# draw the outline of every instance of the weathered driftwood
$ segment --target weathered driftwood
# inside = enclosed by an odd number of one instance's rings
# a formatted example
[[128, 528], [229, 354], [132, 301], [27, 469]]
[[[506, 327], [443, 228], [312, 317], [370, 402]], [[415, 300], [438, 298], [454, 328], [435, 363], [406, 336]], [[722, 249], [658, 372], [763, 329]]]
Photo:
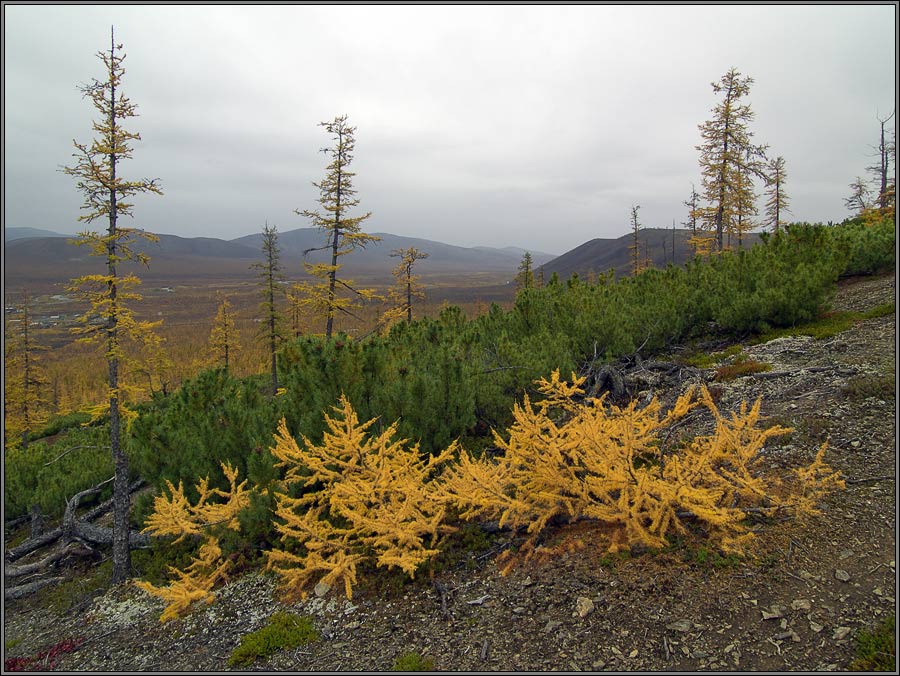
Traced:
[[38, 573], [42, 572], [52, 564], [69, 556], [91, 556], [95, 551], [77, 542], [72, 542], [38, 561], [33, 563], [21, 565], [14, 565], [6, 564], [4, 571], [4, 577], [9, 578], [16, 578]]
[[[111, 480], [107, 480], [98, 485], [80, 492], [67, 501], [67, 505], [62, 525], [35, 538], [30, 539], [21, 544], [6, 551], [6, 560], [10, 562], [17, 560], [30, 553], [51, 544], [63, 536], [81, 539], [92, 544], [108, 545], [112, 543], [112, 529], [96, 526], [90, 522], [111, 509], [112, 499], [108, 500], [89, 511], [80, 519], [75, 519], [75, 513], [81, 499], [100, 490], [102, 486]], [[146, 547], [150, 545], [150, 536], [132, 531], [129, 534], [129, 541], [132, 547]], [[144, 482], [138, 479], [129, 486], [129, 492], [135, 492]]]
[[7, 587], [4, 591], [4, 600], [12, 600], [22, 598], [38, 591], [43, 588], [63, 581], [65, 577], [54, 577], [52, 578], [45, 578], [29, 583], [12, 587]]

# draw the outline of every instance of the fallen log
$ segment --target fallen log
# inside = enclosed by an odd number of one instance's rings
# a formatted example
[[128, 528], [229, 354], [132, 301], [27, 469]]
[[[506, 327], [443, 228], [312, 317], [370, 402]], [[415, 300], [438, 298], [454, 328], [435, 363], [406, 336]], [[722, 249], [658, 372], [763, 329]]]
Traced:
[[[67, 501], [67, 506], [63, 521], [63, 525], [45, 533], [37, 538], [30, 539], [6, 551], [6, 560], [10, 562], [17, 560], [30, 553], [51, 544], [63, 536], [79, 538], [93, 544], [108, 545], [112, 543], [112, 529], [95, 526], [90, 522], [111, 509], [113, 503], [112, 499], [108, 500], [89, 511], [80, 519], [74, 519], [75, 511], [81, 498], [99, 490], [101, 486], [111, 480], [80, 492]], [[133, 548], [148, 547], [151, 541], [149, 535], [129, 531], [129, 542]], [[134, 492], [143, 484], [143, 480], [138, 479], [129, 486], [129, 493]]]
[[63, 577], [55, 577], [42, 579], [31, 583], [5, 588], [4, 595], [4, 600], [12, 600], [19, 599], [34, 593], [47, 586], [61, 582], [66, 578]]
[[4, 572], [4, 577], [9, 578], [16, 578], [41, 572], [52, 564], [68, 556], [88, 556], [94, 553], [92, 550], [79, 543], [73, 542], [61, 548], [57, 551], [36, 562], [22, 565], [6, 565]]

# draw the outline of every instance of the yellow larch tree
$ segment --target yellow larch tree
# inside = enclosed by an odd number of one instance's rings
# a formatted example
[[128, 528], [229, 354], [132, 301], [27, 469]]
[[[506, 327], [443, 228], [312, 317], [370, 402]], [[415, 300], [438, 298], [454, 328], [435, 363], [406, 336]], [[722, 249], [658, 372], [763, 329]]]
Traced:
[[26, 449], [29, 435], [48, 418], [48, 401], [47, 392], [49, 381], [40, 353], [49, 349], [36, 340], [32, 300], [24, 288], [15, 315], [5, 315], [4, 368], [4, 447], [8, 449], [20, 447]]
[[422, 459], [418, 446], [397, 438], [397, 422], [375, 435], [371, 430], [377, 419], [362, 423], [347, 398], [342, 396], [333, 416], [325, 415], [327, 430], [320, 445], [304, 437], [299, 445], [282, 419], [271, 451], [278, 461], [277, 466], [285, 470], [284, 491], [277, 492], [276, 527], [285, 548], [266, 551], [267, 565], [281, 576], [283, 589], [287, 597], [305, 596], [307, 586], [313, 581], [343, 586], [346, 596], [351, 599], [359, 567], [365, 563], [389, 568], [398, 567], [412, 578], [420, 565], [438, 553], [439, 540], [450, 530], [444, 523], [446, 507], [435, 491], [432, 477], [456, 450], [453, 446], [437, 456]]
[[395, 282], [389, 294], [389, 302], [394, 306], [382, 319], [383, 323], [390, 325], [392, 317], [398, 318], [405, 316], [407, 322], [412, 322], [413, 314], [413, 298], [425, 298], [424, 289], [419, 282], [420, 276], [413, 273], [413, 269], [417, 261], [427, 259], [430, 255], [421, 251], [415, 246], [393, 250], [390, 255], [395, 258], [401, 258], [399, 262], [392, 271]]
[[766, 224], [775, 232], [779, 231], [783, 222], [782, 216], [786, 212], [790, 212], [789, 206], [790, 202], [789, 198], [785, 191], [784, 185], [787, 178], [784, 158], [780, 156], [769, 161], [767, 169], [766, 193], [767, 197], [765, 208]]
[[[752, 536], [743, 522], [748, 508], [771, 513], [792, 508], [797, 515], [812, 514], [816, 502], [827, 491], [843, 485], [836, 473], [823, 463], [824, 445], [813, 464], [796, 472], [794, 484], [787, 485], [764, 471], [760, 453], [769, 440], [790, 430], [776, 426], [760, 430], [760, 402], [728, 417], [721, 414], [706, 389], [686, 391], [665, 414], [656, 398], [641, 409], [635, 401], [622, 408], [606, 404], [603, 398], [578, 403], [572, 397], [583, 397], [582, 378], [572, 377], [572, 384], [560, 380], [558, 372], [536, 384], [545, 398], [534, 405], [527, 396], [514, 410], [514, 424], [508, 429], [508, 440], [495, 432], [495, 442], [504, 453], [497, 459], [474, 459], [465, 454], [441, 475], [440, 486], [444, 498], [466, 518], [499, 519], [500, 525], [526, 529], [532, 546], [549, 522], [558, 517], [573, 521], [587, 517], [614, 526], [610, 551], [637, 545], [663, 547], [671, 533], [686, 532], [686, 518], [702, 521], [711, 536], [725, 551], [744, 551]], [[712, 435], [700, 436], [676, 448], [665, 448], [663, 442], [678, 421], [700, 404], [714, 416], [715, 428]]]
[[229, 564], [223, 560], [217, 537], [210, 530], [218, 527], [239, 531], [238, 513], [249, 504], [250, 499], [245, 480], [238, 483], [238, 470], [223, 462], [221, 467], [230, 484], [228, 492], [209, 487], [209, 477], [201, 479], [196, 488], [200, 498], [192, 505], [185, 494], [182, 482], [176, 487], [167, 480], [168, 494], [157, 495], [154, 500], [154, 511], [147, 520], [143, 531], [158, 537], [175, 536], [174, 544], [190, 536], [202, 537], [203, 541], [191, 563], [184, 571], [169, 566], [169, 571], [176, 578], [168, 587], [158, 587], [146, 581], [135, 581], [136, 585], [151, 594], [164, 599], [169, 604], [160, 618], [161, 623], [173, 619], [184, 613], [197, 601], [213, 602], [215, 596], [212, 590], [217, 583], [225, 578]]
[[96, 80], [80, 89], [101, 115], [92, 125], [97, 136], [90, 145], [75, 142], [75, 165], [62, 170], [77, 179], [77, 186], [85, 198], [82, 208], [88, 211], [78, 219], [88, 223], [101, 217], [108, 221], [106, 234], [88, 231], [81, 233], [75, 244], [89, 246], [93, 255], [106, 259], [106, 274], [86, 275], [73, 280], [70, 289], [89, 302], [91, 309], [82, 316], [82, 326], [75, 329], [81, 341], [103, 344], [108, 368], [107, 403], [100, 408], [109, 411], [111, 447], [115, 465], [112, 584], [122, 583], [129, 576], [131, 567], [128, 532], [130, 506], [128, 460], [121, 446], [121, 419], [129, 391], [120, 376], [120, 366], [125, 366], [127, 355], [122, 344], [130, 340], [142, 346], [156, 324], [137, 320], [128, 302], [141, 298], [130, 290], [140, 282], [135, 275], [121, 275], [118, 265], [125, 261], [149, 262], [147, 256], [135, 250], [131, 245], [136, 235], [152, 240], [159, 239], [149, 233], [121, 227], [118, 222], [119, 215], [132, 215], [131, 197], [146, 192], [162, 194], [157, 179], [124, 180], [119, 173], [119, 162], [132, 157], [131, 141], [140, 140], [140, 134], [124, 129], [121, 121], [136, 115], [136, 107], [121, 91], [124, 55], [121, 45], [116, 45], [112, 28], [109, 51], [97, 53], [106, 68], [106, 80]]
[[724, 249], [724, 235], [735, 232], [740, 197], [738, 182], [751, 175], [764, 176], [763, 161], [766, 147], [754, 145], [751, 141], [753, 135], [747, 127], [755, 116], [749, 105], [741, 101], [749, 94], [753, 78], [742, 76], [735, 68], [731, 68], [718, 82], [711, 83], [714, 93], [722, 95], [722, 99], [713, 109], [713, 118], [699, 126], [702, 142], [697, 148], [700, 152], [700, 164], [702, 176], [703, 196], [708, 204], [703, 213], [707, 220], [706, 229], [714, 231], [717, 251]]
[[356, 288], [351, 280], [345, 278], [339, 273], [343, 265], [340, 260], [355, 250], [381, 238], [361, 231], [361, 224], [371, 216], [371, 211], [354, 217], [348, 212], [360, 204], [353, 186], [354, 172], [349, 171], [355, 145], [355, 128], [349, 125], [345, 114], [327, 122], [320, 123], [332, 137], [334, 146], [321, 150], [331, 157], [324, 180], [313, 184], [320, 192], [319, 203], [322, 210], [294, 210], [298, 214], [308, 218], [327, 235], [325, 245], [305, 251], [304, 255], [317, 250], [328, 251], [330, 260], [326, 263], [303, 263], [307, 273], [319, 281], [314, 283], [303, 282], [295, 286], [295, 291], [302, 296], [302, 303], [318, 316], [324, 316], [326, 320], [325, 336], [329, 338], [333, 335], [335, 315], [339, 312], [356, 317], [352, 310], [360, 302], [378, 297], [372, 289]]
[[224, 296], [218, 308], [208, 342], [213, 362], [223, 367], [226, 371], [229, 369], [230, 359], [236, 350], [240, 349], [232, 306], [227, 296]]

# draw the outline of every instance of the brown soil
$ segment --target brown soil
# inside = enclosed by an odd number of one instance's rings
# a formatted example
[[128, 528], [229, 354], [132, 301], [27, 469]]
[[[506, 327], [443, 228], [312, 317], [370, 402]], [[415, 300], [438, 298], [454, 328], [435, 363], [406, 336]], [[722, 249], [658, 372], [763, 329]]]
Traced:
[[[763, 412], [771, 421], [796, 429], [768, 450], [774, 472], [809, 462], [822, 441], [830, 442], [826, 460], [845, 475], [847, 488], [826, 498], [822, 515], [803, 523], [789, 520], [759, 524], [757, 558], [730, 562], [716, 557], [695, 542], [660, 553], [637, 553], [629, 557], [604, 556], [603, 534], [590, 524], [571, 525], [551, 535], [549, 544], [569, 543], [556, 555], [518, 565], [507, 577], [500, 574], [495, 555], [521, 539], [502, 533], [432, 577], [403, 583], [391, 575], [361, 586], [351, 603], [335, 590], [286, 606], [280, 602], [271, 575], [254, 573], [233, 580], [219, 590], [215, 603], [164, 625], [157, 620], [164, 605], [129, 584], [53, 611], [52, 594], [5, 605], [5, 658], [33, 655], [66, 639], [86, 638], [76, 651], [59, 656], [55, 669], [67, 671], [222, 671], [242, 636], [263, 626], [273, 612], [284, 609], [313, 617], [320, 640], [255, 662], [252, 669], [310, 671], [389, 670], [399, 656], [412, 650], [431, 660], [434, 669], [464, 671], [565, 670], [660, 671], [722, 671], [847, 670], [855, 657], [855, 635], [893, 613], [896, 605], [895, 392], [895, 314], [862, 321], [831, 338], [788, 337], [742, 347], [746, 356], [771, 365], [770, 371], [717, 384], [720, 408], [734, 411], [741, 401], [763, 397]], [[894, 274], [841, 282], [834, 303], [835, 310], [864, 310], [896, 299]], [[649, 372], [631, 375], [630, 386], [639, 395], [673, 396], [672, 384]], [[712, 379], [713, 368], [688, 377]]]

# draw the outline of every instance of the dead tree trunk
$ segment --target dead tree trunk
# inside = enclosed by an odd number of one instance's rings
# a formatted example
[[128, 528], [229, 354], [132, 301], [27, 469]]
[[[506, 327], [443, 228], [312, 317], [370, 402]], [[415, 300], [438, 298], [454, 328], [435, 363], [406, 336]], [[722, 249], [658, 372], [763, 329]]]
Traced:
[[[108, 545], [112, 543], [112, 529], [95, 526], [90, 522], [109, 510], [113, 504], [112, 498], [91, 510], [80, 519], [74, 518], [80, 499], [99, 490], [109, 480], [79, 493], [67, 501], [67, 506], [62, 525], [56, 528], [6, 551], [6, 561], [12, 562], [54, 542], [63, 536], [78, 538], [93, 544]], [[150, 546], [150, 536], [134, 532], [129, 532], [129, 543], [132, 548]], [[129, 488], [129, 492], [133, 492], [143, 484], [143, 480], [136, 480]]]

